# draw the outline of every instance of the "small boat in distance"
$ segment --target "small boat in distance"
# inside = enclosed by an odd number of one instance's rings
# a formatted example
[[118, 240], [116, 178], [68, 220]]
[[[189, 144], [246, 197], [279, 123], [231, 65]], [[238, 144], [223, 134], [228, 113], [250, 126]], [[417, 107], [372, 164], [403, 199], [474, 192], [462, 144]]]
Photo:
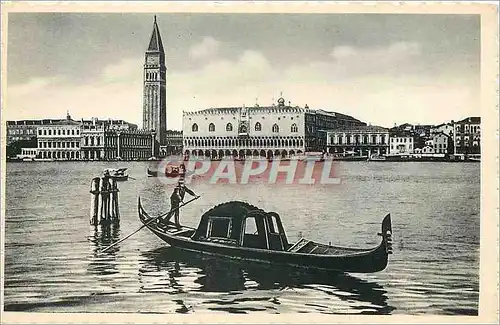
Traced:
[[129, 168], [119, 168], [117, 169], [107, 169], [103, 172], [105, 173], [108, 172], [110, 177], [111, 178], [117, 181], [124, 181], [128, 180], [129, 175], [124, 172]]
[[158, 175], [158, 172], [157, 171], [153, 171], [149, 169], [149, 168], [148, 166], [147, 171], [148, 176], [155, 177], [159, 176]]
[[310, 270], [320, 270], [335, 273], [347, 272], [358, 273], [370, 273], [384, 270], [388, 263], [388, 255], [392, 253], [392, 230], [391, 219], [389, 213], [382, 221], [381, 241], [378, 246], [370, 248], [351, 248], [319, 243], [303, 238], [294, 243], [289, 243], [279, 215], [274, 212], [266, 212], [254, 206], [244, 202], [234, 201], [223, 203], [214, 207], [203, 214], [197, 228], [159, 223], [144, 210], [139, 197], [138, 204], [138, 212], [140, 221], [154, 234], [171, 246], [184, 250], [248, 262], [268, 264]]
[[[174, 167], [170, 169], [168, 168], [167, 168], [164, 174], [165, 177], [168, 177], [173, 178], [181, 176], [181, 175], [188, 176], [194, 173], [194, 171], [187, 171], [183, 173], [178, 167], [176, 168]], [[153, 177], [158, 177], [159, 175], [158, 171], [150, 170], [148, 166], [147, 171], [148, 176]]]
[[386, 161], [386, 157], [381, 155], [373, 154], [368, 158], [368, 161]]
[[366, 161], [368, 157], [366, 156], [356, 156], [353, 154], [349, 155], [339, 154], [333, 154], [326, 158], [334, 161]]

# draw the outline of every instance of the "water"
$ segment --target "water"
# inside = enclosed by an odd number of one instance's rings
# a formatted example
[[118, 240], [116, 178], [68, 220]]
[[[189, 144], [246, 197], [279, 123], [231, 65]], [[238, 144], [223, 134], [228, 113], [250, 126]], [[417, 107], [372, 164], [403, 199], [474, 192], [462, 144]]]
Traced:
[[200, 215], [215, 204], [232, 199], [245, 200], [264, 209], [278, 212], [281, 216], [290, 241], [296, 240], [300, 231], [304, 236], [321, 242], [358, 247], [378, 245], [381, 219], [389, 212], [392, 216], [394, 236], [394, 251], [386, 270], [373, 274], [357, 274], [326, 277], [289, 274], [276, 268], [259, 268], [221, 260], [206, 259], [172, 249], [146, 230], [141, 231], [106, 254], [97, 254], [99, 250], [141, 226], [137, 217], [137, 196], [141, 196], [145, 209], [153, 215], [168, 211], [171, 188], [146, 175], [147, 162], [120, 162], [135, 179], [120, 183], [121, 226], [106, 233], [89, 225], [90, 180], [105, 168], [118, 166], [108, 163], [78, 163], [54, 162], [49, 163], [9, 163], [6, 174], [5, 283], [4, 294], [6, 311], [63, 312], [127, 312], [184, 313], [210, 312], [227, 313], [273, 313], [402, 314], [477, 315], [479, 294], [479, 245], [480, 165], [463, 163], [428, 163], [350, 162], [340, 163], [339, 172], [345, 183], [336, 186], [272, 185], [261, 182], [250, 185], [210, 185], [199, 181], [189, 187], [203, 197], [182, 209], [181, 220], [187, 225], [196, 226]]

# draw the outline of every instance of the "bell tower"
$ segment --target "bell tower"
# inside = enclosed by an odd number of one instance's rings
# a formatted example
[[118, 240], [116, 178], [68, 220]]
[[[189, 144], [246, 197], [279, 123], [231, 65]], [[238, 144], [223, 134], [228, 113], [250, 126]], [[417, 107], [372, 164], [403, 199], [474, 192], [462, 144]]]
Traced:
[[153, 30], [145, 56], [143, 83], [143, 129], [150, 131], [153, 130], [156, 132], [155, 140], [162, 146], [166, 140], [166, 75], [165, 54], [155, 15], [154, 20]]

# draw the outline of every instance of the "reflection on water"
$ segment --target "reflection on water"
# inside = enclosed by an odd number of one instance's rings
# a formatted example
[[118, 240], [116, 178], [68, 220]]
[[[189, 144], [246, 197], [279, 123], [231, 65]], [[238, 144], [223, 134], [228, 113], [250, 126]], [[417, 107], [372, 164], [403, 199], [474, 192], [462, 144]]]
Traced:
[[112, 247], [104, 253], [101, 253], [102, 250], [120, 239], [120, 229], [119, 225], [108, 225], [100, 227], [91, 227], [91, 233], [88, 237], [88, 240], [92, 243], [91, 247], [92, 251], [91, 257], [89, 260], [87, 271], [91, 274], [98, 275], [109, 275], [118, 273], [117, 267], [116, 256], [119, 251], [119, 245]]
[[[377, 314], [388, 314], [396, 308], [389, 305], [386, 290], [376, 282], [368, 281], [343, 273], [335, 274], [318, 271], [313, 273], [291, 268], [286, 268], [260, 264], [236, 261], [183, 251], [172, 247], [165, 247], [141, 253], [143, 257], [139, 273], [144, 282], [148, 282], [148, 286], [143, 286], [142, 290], [170, 292], [174, 289], [179, 293], [184, 290], [206, 292], [231, 292], [235, 294], [242, 291], [261, 291], [264, 296], [231, 300], [229, 302], [213, 300], [208, 302], [222, 305], [251, 300], [256, 301], [268, 301], [279, 305], [279, 293], [289, 290], [297, 292], [297, 290], [314, 290], [334, 297], [341, 301], [350, 304], [357, 302], [356, 307], [364, 313]], [[190, 279], [191, 284], [200, 284], [197, 288], [183, 288], [183, 279]], [[322, 307], [319, 305], [309, 304], [313, 307]]]

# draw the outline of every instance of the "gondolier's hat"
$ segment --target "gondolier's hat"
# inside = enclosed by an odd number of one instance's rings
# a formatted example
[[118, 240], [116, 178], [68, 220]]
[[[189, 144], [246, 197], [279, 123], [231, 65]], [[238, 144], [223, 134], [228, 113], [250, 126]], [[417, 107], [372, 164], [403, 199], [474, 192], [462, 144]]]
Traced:
[[178, 185], [184, 185], [184, 179], [182, 178], [180, 178], [178, 182]]

